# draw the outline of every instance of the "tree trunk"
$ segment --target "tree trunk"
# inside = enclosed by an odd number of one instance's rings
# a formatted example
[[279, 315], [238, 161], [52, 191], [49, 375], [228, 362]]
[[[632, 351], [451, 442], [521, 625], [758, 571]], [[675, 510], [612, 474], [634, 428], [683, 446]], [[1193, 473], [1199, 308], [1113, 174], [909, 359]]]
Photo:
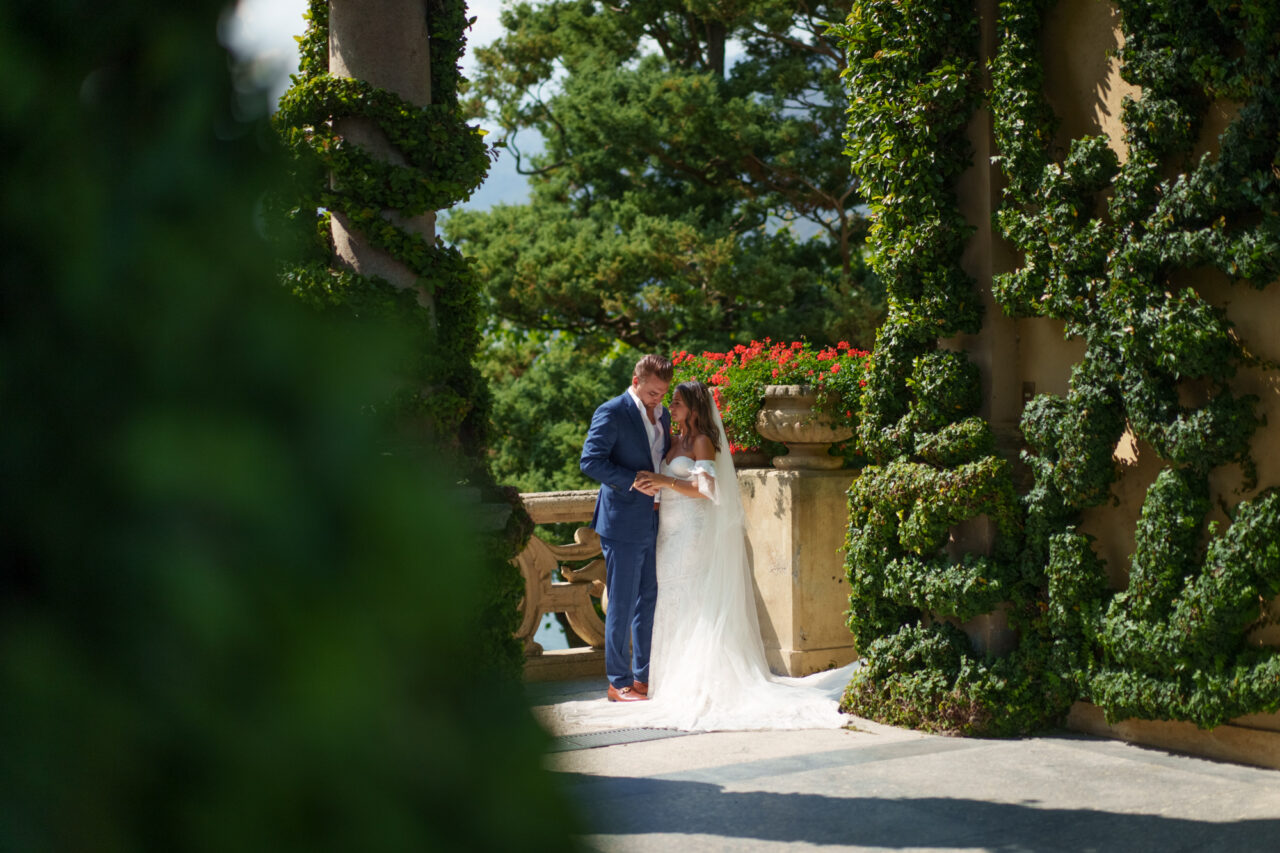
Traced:
[[727, 29], [723, 22], [715, 21], [708, 21], [706, 26], [707, 36], [707, 54], [710, 70], [716, 74], [718, 78], [723, 79], [725, 75], [725, 55], [727, 35]]

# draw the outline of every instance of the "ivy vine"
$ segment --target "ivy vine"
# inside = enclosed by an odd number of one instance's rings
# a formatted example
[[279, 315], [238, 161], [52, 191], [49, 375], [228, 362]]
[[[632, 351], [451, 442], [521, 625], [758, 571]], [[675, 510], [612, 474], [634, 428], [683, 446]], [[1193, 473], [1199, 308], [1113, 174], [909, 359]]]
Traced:
[[[996, 298], [1012, 315], [1055, 317], [1087, 347], [1065, 397], [1040, 396], [1027, 407], [1022, 423], [1036, 484], [1026, 498], [1028, 560], [1048, 560], [1056, 642], [1072, 650], [1064, 674], [1111, 718], [1185, 719], [1208, 728], [1240, 715], [1280, 709], [1280, 652], [1249, 646], [1245, 635], [1262, 619], [1264, 602], [1280, 592], [1280, 496], [1271, 490], [1237, 503], [1224, 530], [1210, 523], [1209, 471], [1234, 462], [1244, 468], [1246, 490], [1256, 488], [1248, 444], [1259, 423], [1253, 397], [1237, 395], [1229, 382], [1241, 366], [1256, 363], [1232, 331], [1230, 321], [1178, 272], [1215, 268], [1239, 284], [1262, 288], [1280, 276], [1280, 66], [1277, 57], [1280, 9], [1270, 2], [1117, 2], [1123, 28], [1122, 75], [1143, 92], [1122, 109], [1128, 157], [1122, 164], [1103, 136], [1074, 139], [1062, 163], [1050, 157], [1056, 119], [1044, 98], [1039, 36], [1049, 0], [1006, 0], [1001, 6], [1001, 44], [992, 68], [995, 132], [1007, 185], [998, 225], [1025, 257], [1021, 268], [995, 281]], [[1126, 590], [1107, 590], [1089, 540], [1073, 531], [1083, 509], [1105, 503], [1118, 474], [1110, 454], [1126, 426], [1167, 464], [1145, 495]], [[1205, 111], [1214, 100], [1240, 104], [1214, 155], [1192, 156]], [[1199, 406], [1184, 402], [1190, 387], [1198, 389]]]
[[[1028, 572], [1020, 560], [1023, 520], [1009, 462], [996, 454], [991, 427], [977, 415], [982, 399], [978, 370], [964, 353], [938, 347], [938, 339], [979, 331], [982, 316], [974, 282], [960, 267], [960, 256], [973, 230], [958, 211], [952, 185], [972, 161], [965, 128], [980, 101], [977, 22], [969, 2], [862, 0], [837, 32], [849, 58], [846, 80], [851, 103], [846, 150], [871, 206], [871, 262], [889, 293], [889, 317], [878, 333], [858, 436], [871, 462], [849, 492], [850, 522], [845, 552], [851, 589], [849, 624], [866, 665], [854, 678], [842, 703], [847, 710], [891, 723], [967, 733], [1014, 733], [1052, 718], [1069, 700], [1055, 679], [1038, 684], [1027, 674], [1044, 666], [1050, 643], [1036, 640], [1047, 633], [1040, 589], [1047, 584], [1041, 565]], [[1005, 614], [1024, 639], [1010, 657], [996, 660], [976, 653], [959, 623], [996, 611]], [[947, 546], [962, 525], [985, 525], [991, 530], [989, 552], [955, 554]]]

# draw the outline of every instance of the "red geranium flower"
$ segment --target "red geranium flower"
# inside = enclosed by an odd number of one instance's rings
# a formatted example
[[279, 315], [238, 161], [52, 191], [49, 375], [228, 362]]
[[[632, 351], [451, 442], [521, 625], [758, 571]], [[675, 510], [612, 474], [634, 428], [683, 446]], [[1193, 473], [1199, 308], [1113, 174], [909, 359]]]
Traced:
[[[870, 356], [842, 342], [834, 346], [815, 348], [803, 341], [777, 341], [767, 337], [745, 344], [733, 344], [723, 352], [703, 351], [699, 357], [682, 350], [672, 356], [677, 367], [675, 382], [695, 380], [703, 382], [712, 388], [715, 402], [722, 416], [730, 443], [737, 451], [761, 446], [755, 430], [755, 422], [764, 400], [764, 387], [769, 384], [788, 383], [809, 383], [817, 388], [821, 405], [831, 405], [853, 424], [859, 407], [859, 388], [864, 385], [870, 365]], [[848, 453], [853, 453], [856, 442], [851, 442]]]

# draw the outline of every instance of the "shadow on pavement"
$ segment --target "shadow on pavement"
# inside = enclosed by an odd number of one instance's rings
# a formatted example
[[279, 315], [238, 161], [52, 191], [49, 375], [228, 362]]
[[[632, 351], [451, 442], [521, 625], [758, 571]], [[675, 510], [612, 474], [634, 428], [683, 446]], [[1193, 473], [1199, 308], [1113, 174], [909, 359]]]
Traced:
[[1157, 815], [1041, 807], [1033, 799], [1022, 803], [1002, 803], [956, 797], [897, 798], [762, 792], [726, 792], [722, 786], [709, 783], [562, 773], [572, 800], [578, 803], [591, 833], [606, 835], [670, 834], [703, 835], [766, 841], [893, 848], [981, 848], [1006, 851], [1153, 850], [1238, 851], [1270, 849], [1280, 835], [1280, 818], [1216, 822]]

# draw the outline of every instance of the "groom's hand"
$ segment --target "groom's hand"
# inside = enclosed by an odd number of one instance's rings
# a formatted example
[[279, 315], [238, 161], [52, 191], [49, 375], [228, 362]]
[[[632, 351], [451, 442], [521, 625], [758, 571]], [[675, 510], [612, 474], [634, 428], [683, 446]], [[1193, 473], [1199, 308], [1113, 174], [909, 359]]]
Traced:
[[645, 471], [638, 471], [632, 488], [645, 494], [651, 496], [656, 495], [661, 488], [660, 484], [653, 478], [656, 476], [653, 472]]

